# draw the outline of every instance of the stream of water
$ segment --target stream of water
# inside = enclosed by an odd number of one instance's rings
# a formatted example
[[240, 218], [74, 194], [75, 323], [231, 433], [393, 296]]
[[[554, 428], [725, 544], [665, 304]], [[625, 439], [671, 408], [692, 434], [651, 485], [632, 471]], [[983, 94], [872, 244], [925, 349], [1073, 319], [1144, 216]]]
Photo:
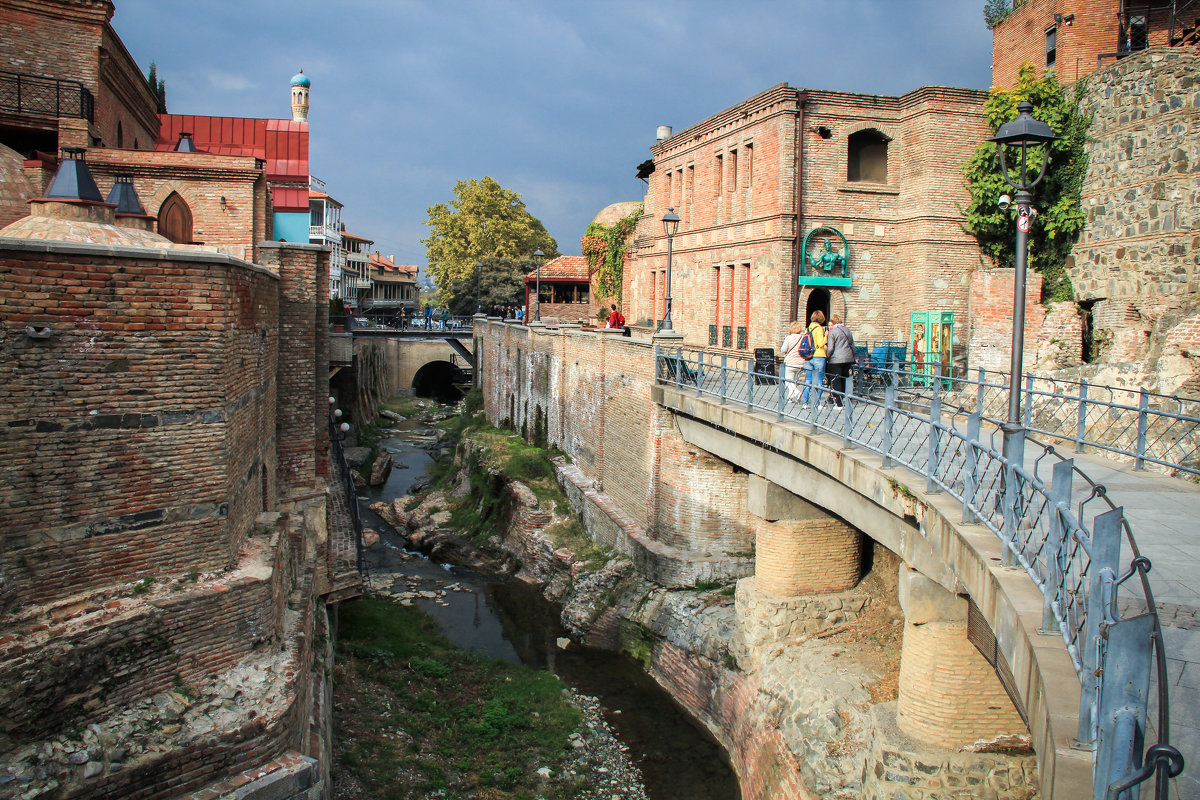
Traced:
[[396, 464], [386, 484], [363, 493], [361, 503], [364, 525], [380, 532], [381, 542], [364, 553], [369, 571], [401, 574], [400, 589], [407, 583], [434, 589], [455, 585], [457, 589], [439, 597], [417, 599], [415, 604], [433, 618], [447, 637], [462, 648], [552, 671], [575, 690], [599, 698], [606, 711], [606, 719], [629, 750], [644, 777], [648, 796], [654, 800], [734, 800], [741, 796], [736, 779], [721, 747], [630, 659], [622, 655], [576, 647], [561, 649], [556, 642], [565, 635], [559, 623], [560, 608], [544, 599], [539, 588], [519, 581], [486, 576], [461, 567], [435, 563], [408, 550], [385, 522], [366, 507], [371, 503], [406, 496], [432, 459], [422, 447], [433, 433], [422, 430], [420, 424], [409, 422], [396, 424], [401, 434], [382, 442]]

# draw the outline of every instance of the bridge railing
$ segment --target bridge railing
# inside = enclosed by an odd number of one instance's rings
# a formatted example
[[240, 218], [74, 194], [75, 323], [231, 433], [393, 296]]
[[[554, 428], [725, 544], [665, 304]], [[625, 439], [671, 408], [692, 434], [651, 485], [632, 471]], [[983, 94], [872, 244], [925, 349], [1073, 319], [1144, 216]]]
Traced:
[[[983, 524], [1001, 540], [1005, 565], [1022, 567], [1043, 595], [1043, 630], [1060, 632], [1082, 686], [1078, 742], [1094, 751], [1096, 798], [1105, 798], [1110, 788], [1137, 784], [1155, 775], [1157, 797], [1166, 799], [1169, 780], [1182, 770], [1182, 757], [1169, 743], [1169, 685], [1160, 626], [1148, 577], [1151, 562], [1140, 555], [1120, 508], [1114, 507], [1102, 487], [1088, 480], [1092, 492], [1081, 500], [1072, 494], [1078, 467], [1048, 447], [1028, 464], [1023, 429], [1003, 438], [986, 414], [990, 385], [942, 375], [936, 365], [931, 372], [903, 372], [896, 366], [881, 370], [868, 395], [856, 391], [852, 376], [843, 392], [813, 385], [805, 398], [803, 382], [756, 370], [753, 360], [695, 350], [656, 348], [656, 382], [794, 422], [843, 439], [844, 447], [862, 447], [880, 455], [885, 469], [899, 463], [921, 476], [929, 493], [946, 492], [962, 504], [962, 522]], [[1158, 677], [1157, 743], [1143, 754], [1150, 671]], [[1118, 607], [1118, 590], [1136, 574], [1143, 613], [1124, 619]], [[1123, 570], [1120, 558], [1123, 532], [1134, 555]], [[959, 401], [972, 390], [979, 399], [972, 408]], [[994, 663], [1002, 680], [1006, 680], [1007, 666]]]

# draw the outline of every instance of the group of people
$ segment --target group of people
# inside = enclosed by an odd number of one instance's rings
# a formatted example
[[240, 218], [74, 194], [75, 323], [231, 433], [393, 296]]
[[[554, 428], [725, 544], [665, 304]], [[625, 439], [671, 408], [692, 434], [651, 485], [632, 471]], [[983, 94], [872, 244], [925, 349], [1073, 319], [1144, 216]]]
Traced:
[[853, 335], [836, 313], [830, 316], [827, 330], [825, 313], [817, 309], [811, 315], [807, 326], [800, 319], [793, 322], [781, 346], [788, 383], [788, 398], [793, 401], [797, 400], [807, 409], [811, 398], [819, 407], [823, 401], [823, 389], [827, 382], [830, 389], [830, 403], [841, 408], [845, 394], [846, 380], [855, 361], [855, 348]]
[[494, 305], [490, 308], [488, 316], [509, 320], [523, 321], [525, 317], [525, 308], [515, 305]]

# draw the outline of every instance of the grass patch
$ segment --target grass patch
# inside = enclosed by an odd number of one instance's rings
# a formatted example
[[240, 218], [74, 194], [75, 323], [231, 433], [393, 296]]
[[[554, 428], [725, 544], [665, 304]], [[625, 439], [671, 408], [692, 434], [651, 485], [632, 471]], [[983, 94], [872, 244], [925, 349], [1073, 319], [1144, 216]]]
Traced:
[[612, 553], [608, 549], [596, 545], [587, 534], [578, 520], [571, 520], [554, 524], [547, 527], [544, 532], [557, 547], [564, 547], [570, 550], [578, 560], [584, 562], [591, 570], [597, 570], [603, 567], [612, 557]]
[[570, 752], [567, 737], [579, 725], [580, 713], [564, 701], [563, 684], [552, 674], [460, 651], [439, 635], [433, 622], [421, 612], [378, 598], [367, 598], [341, 606], [337, 697], [344, 710], [338, 715], [334, 782], [354, 779], [366, 796], [388, 800], [423, 796], [442, 789], [452, 797], [472, 795], [502, 800], [539, 796], [561, 800], [571, 797], [570, 787], [551, 788], [548, 794], [538, 795], [537, 767], [550, 765], [556, 771]]
[[393, 396], [383, 403], [382, 410], [386, 410], [400, 415], [406, 418], [411, 418], [429, 409], [430, 401], [414, 397], [409, 397]]

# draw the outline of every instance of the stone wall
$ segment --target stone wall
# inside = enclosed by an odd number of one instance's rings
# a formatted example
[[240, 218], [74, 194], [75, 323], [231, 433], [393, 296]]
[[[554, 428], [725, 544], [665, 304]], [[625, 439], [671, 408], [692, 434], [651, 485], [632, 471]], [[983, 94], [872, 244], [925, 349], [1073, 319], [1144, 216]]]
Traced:
[[1083, 196], [1087, 221], [1068, 268], [1077, 297], [1091, 306], [1097, 361], [1102, 364], [1139, 363], [1138, 383], [1165, 394], [1200, 389], [1200, 352], [1196, 350], [1195, 321], [1200, 319], [1200, 274], [1197, 270], [1200, 255], [1200, 97], [1200, 54], [1190, 47], [1143, 51], [1097, 73], [1089, 82], [1085, 108], [1093, 115]]

